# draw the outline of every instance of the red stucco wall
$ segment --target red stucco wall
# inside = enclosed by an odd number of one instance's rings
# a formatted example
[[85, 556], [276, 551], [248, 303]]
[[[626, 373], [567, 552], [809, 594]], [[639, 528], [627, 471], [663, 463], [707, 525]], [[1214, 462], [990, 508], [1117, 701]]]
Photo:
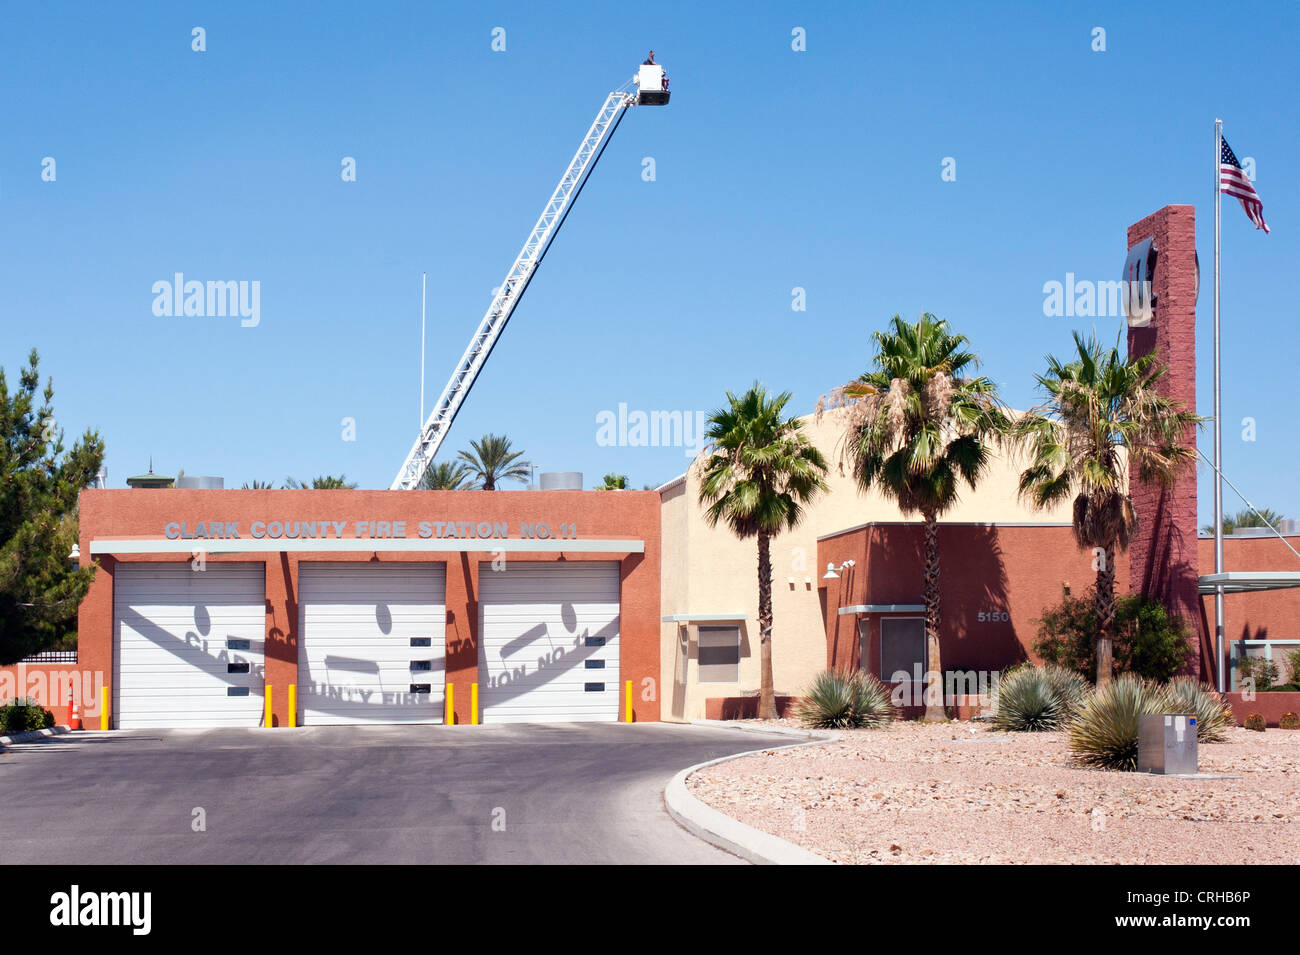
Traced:
[[[1070, 526], [1038, 526], [941, 524], [939, 532], [941, 575], [941, 649], [943, 670], [998, 670], [1029, 657], [1038, 632], [1035, 622], [1045, 608], [1061, 602], [1066, 584], [1075, 595], [1082, 594], [1095, 580], [1091, 553], [1078, 548]], [[873, 604], [921, 604], [924, 530], [920, 524], [876, 524], [819, 541], [818, 566], [855, 559], [856, 565], [842, 573], [839, 580], [823, 581], [829, 666], [858, 666], [857, 616], [837, 614], [840, 607]], [[869, 670], [878, 672], [881, 616], [871, 615], [870, 620]], [[1117, 593], [1128, 592], [1128, 562], [1118, 561], [1116, 569]], [[980, 612], [998, 617], [980, 621]]]
[[[1041, 611], [1060, 602], [1066, 582], [1076, 596], [1085, 592], [1095, 579], [1090, 552], [1078, 549], [1069, 526], [993, 526], [954, 524], [940, 526], [941, 588], [941, 643], [944, 669], [998, 669], [1030, 657]], [[869, 604], [921, 604], [922, 530], [919, 524], [878, 524], [822, 539], [818, 547], [818, 566], [857, 561], [836, 580], [820, 581], [829, 666], [858, 666], [856, 616], [837, 614], [840, 607]], [[1227, 639], [1300, 639], [1300, 588], [1227, 596], [1226, 603]], [[1300, 562], [1277, 538], [1225, 538], [1225, 568], [1229, 571], [1296, 570]], [[1213, 619], [1213, 597], [1198, 598], [1189, 624]], [[1197, 540], [1200, 567], [1207, 573], [1213, 568], [1213, 539]], [[870, 661], [879, 662], [880, 615], [870, 616]], [[1116, 569], [1116, 592], [1130, 593], [1129, 560], [1119, 560]], [[979, 611], [1007, 611], [1010, 621], [979, 622]], [[1213, 672], [1206, 668], [1204, 678], [1211, 681]], [[1300, 537], [1289, 540], [1300, 550]]]

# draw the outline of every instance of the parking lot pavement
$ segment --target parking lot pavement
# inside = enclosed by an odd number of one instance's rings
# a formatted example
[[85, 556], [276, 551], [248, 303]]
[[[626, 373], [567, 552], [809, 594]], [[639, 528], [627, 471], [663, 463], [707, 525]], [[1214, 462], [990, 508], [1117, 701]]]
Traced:
[[723, 728], [652, 723], [470, 726], [360, 726], [284, 729], [146, 730], [72, 734], [14, 746], [0, 753], [0, 864], [442, 863], [738, 863], [738, 859], [703, 843], [676, 825], [664, 811], [662, 789], [673, 773], [696, 762], [789, 741]]

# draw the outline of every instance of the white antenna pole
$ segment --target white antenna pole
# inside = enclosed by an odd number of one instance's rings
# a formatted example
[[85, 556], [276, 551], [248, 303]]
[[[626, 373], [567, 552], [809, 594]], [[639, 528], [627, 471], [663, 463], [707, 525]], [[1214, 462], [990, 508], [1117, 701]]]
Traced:
[[422, 305], [421, 328], [421, 345], [420, 392], [420, 408], [419, 427], [423, 427], [425, 417], [424, 413], [425, 393], [425, 326], [427, 279], [427, 273], [422, 272]]

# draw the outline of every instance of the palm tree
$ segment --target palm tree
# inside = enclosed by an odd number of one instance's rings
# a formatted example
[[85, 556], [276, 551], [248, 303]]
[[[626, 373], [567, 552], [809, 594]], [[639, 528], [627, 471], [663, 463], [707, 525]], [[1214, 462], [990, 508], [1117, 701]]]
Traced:
[[598, 490], [623, 490], [628, 488], [628, 479], [627, 475], [610, 472], [603, 477], [603, 485], [592, 488]]
[[1151, 353], [1125, 362], [1116, 346], [1105, 350], [1095, 338], [1073, 333], [1077, 353], [1066, 364], [1049, 354], [1047, 374], [1035, 376], [1047, 399], [1016, 422], [1013, 434], [1030, 448], [1031, 462], [1019, 479], [1020, 496], [1041, 510], [1073, 498], [1073, 527], [1078, 546], [1092, 548], [1096, 557], [1096, 684], [1109, 683], [1113, 666], [1112, 642], [1115, 613], [1114, 554], [1126, 548], [1139, 520], [1130, 492], [1129, 469], [1135, 465], [1142, 480], [1169, 484], [1196, 459], [1195, 446], [1185, 443], [1188, 430], [1202, 420], [1180, 403], [1157, 393], [1156, 385], [1167, 369]]
[[897, 504], [904, 515], [919, 514], [924, 522], [924, 567], [923, 590], [927, 661], [926, 720], [944, 719], [940, 625], [940, 561], [937, 519], [957, 503], [961, 482], [973, 490], [990, 462], [990, 443], [1003, 440], [1009, 423], [992, 381], [965, 373], [979, 364], [965, 336], [952, 333], [947, 322], [927, 312], [914, 324], [894, 315], [887, 331], [874, 333], [876, 368], [837, 390], [829, 401], [831, 406], [848, 404], [848, 421], [841, 459], [850, 466], [860, 492], [876, 489]]
[[495, 490], [499, 481], [510, 480], [526, 483], [529, 476], [529, 462], [519, 460], [525, 452], [511, 450], [511, 442], [507, 437], [487, 434], [479, 441], [470, 441], [472, 451], [459, 451], [458, 456], [466, 465], [468, 477], [472, 479], [477, 487], [486, 490]]
[[[1223, 515], [1223, 534], [1228, 535], [1238, 528], [1267, 527], [1276, 528], [1285, 518], [1280, 514], [1268, 508], [1262, 508], [1257, 511], [1249, 508], [1238, 512], [1234, 515]], [[1214, 535], [1214, 525], [1211, 523], [1203, 526], [1202, 531], [1209, 535]]]
[[359, 486], [357, 482], [347, 482], [344, 474], [337, 476], [318, 476], [307, 482], [290, 477], [286, 477], [284, 488], [289, 489], [355, 489]]
[[419, 487], [424, 490], [458, 490], [465, 489], [469, 475], [468, 468], [461, 462], [441, 462], [431, 466], [425, 473], [420, 483]]
[[712, 413], [706, 435], [708, 457], [703, 460], [699, 502], [705, 509], [705, 518], [712, 528], [723, 522], [741, 539], [757, 537], [760, 641], [761, 655], [759, 718], [777, 719], [772, 668], [772, 574], [770, 538], [800, 523], [804, 506], [827, 487], [824, 478], [826, 464], [819, 450], [800, 433], [801, 423], [797, 418], [783, 418], [783, 411], [791, 396], [786, 392], [772, 397], [757, 383], [739, 398], [726, 391], [728, 406]]
[[254, 480], [251, 482], [246, 482], [242, 485], [242, 489], [273, 489], [273, 482]]

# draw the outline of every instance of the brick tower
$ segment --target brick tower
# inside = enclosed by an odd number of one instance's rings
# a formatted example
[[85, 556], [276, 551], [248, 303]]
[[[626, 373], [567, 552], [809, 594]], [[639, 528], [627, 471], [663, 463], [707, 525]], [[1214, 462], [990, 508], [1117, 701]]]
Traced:
[[[1196, 411], [1196, 366], [1195, 333], [1198, 274], [1195, 240], [1195, 210], [1191, 205], [1168, 205], [1130, 226], [1126, 235], [1129, 249], [1148, 238], [1153, 239], [1158, 258], [1151, 284], [1156, 306], [1148, 327], [1129, 327], [1127, 341], [1130, 358], [1154, 352], [1168, 370], [1157, 386], [1160, 393]], [[1130, 477], [1130, 489], [1140, 525], [1129, 549], [1131, 590], [1161, 601], [1170, 612], [1182, 616], [1198, 639], [1198, 650], [1204, 638], [1198, 587], [1199, 571], [1197, 541], [1197, 468], [1190, 464], [1170, 487], [1143, 481], [1134, 473]], [[1191, 657], [1187, 672], [1200, 676], [1200, 652]], [[1184, 440], [1195, 448], [1195, 426], [1189, 426]]]

